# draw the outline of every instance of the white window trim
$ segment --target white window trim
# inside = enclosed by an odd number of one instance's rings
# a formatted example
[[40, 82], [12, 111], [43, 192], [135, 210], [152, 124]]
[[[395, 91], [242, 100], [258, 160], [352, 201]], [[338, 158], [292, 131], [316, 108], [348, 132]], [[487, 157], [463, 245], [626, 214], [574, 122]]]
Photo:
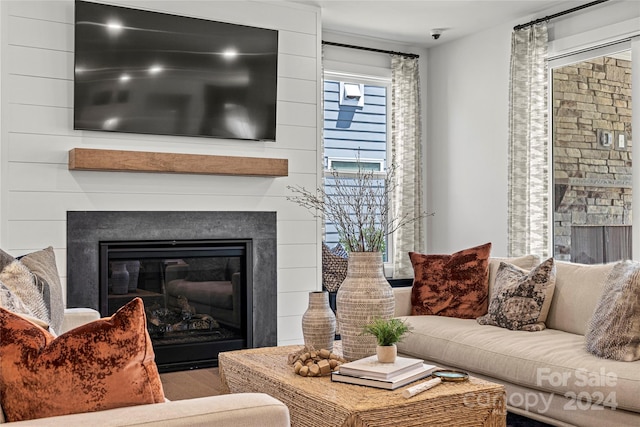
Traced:
[[614, 42], [579, 50], [572, 53], [566, 53], [549, 57], [549, 70], [577, 63], [583, 62], [595, 58], [611, 55], [625, 51], [629, 51], [631, 48], [631, 44], [630, 40], [623, 40]]
[[549, 58], [553, 59], [578, 53], [579, 52], [598, 48], [605, 45], [618, 43], [622, 41], [628, 41], [640, 35], [637, 18], [633, 18], [628, 20], [604, 26], [594, 29], [558, 39], [550, 41], [548, 50]]
[[[637, 65], [640, 61], [640, 37], [636, 37], [631, 41], [632, 71], [632, 99], [640, 99], [640, 74]], [[632, 197], [632, 230], [640, 230], [640, 214], [633, 215], [633, 212], [640, 213], [640, 197]], [[632, 106], [632, 129], [640, 129], [640, 114], [639, 109]], [[632, 256], [634, 260], [640, 259], [640, 238], [634, 238], [632, 241]], [[632, 187], [636, 189], [640, 188], [640, 173], [632, 173]], [[632, 147], [632, 158], [636, 159], [640, 159], [640, 144], [634, 144]]]

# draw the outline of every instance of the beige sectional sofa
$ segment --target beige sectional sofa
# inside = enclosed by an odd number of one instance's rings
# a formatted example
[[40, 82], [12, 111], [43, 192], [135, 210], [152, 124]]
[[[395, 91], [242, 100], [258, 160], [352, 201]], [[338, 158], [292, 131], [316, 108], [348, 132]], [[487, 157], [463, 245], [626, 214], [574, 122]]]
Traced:
[[[584, 334], [595, 307], [600, 297], [603, 285], [613, 264], [587, 265], [556, 261], [556, 285], [545, 330], [534, 332], [508, 330], [496, 326], [480, 325], [476, 320], [437, 316], [411, 316], [411, 287], [394, 288], [396, 299], [396, 315], [406, 320], [414, 330], [398, 345], [398, 352], [408, 356], [418, 357], [440, 366], [464, 370], [472, 374], [504, 385], [507, 393], [508, 411], [559, 426], [640, 426], [640, 361], [623, 362], [597, 357], [586, 351]], [[490, 262], [489, 287], [490, 299], [499, 262], [509, 260], [493, 258]], [[522, 268], [532, 268], [539, 261], [534, 257], [524, 257], [518, 260]], [[479, 400], [468, 404], [484, 404]]]
[[[280, 401], [266, 394], [258, 393], [239, 393], [183, 400], [169, 401], [164, 403], [141, 405], [98, 411], [9, 423], [6, 425], [43, 427], [52, 426], [91, 426], [112, 427], [160, 425], [164, 427], [208, 426], [227, 427], [290, 427], [289, 409]], [[89, 309], [66, 309], [62, 330], [66, 331], [100, 317], [97, 311]], [[0, 423], [4, 423], [1, 407], [0, 408]]]

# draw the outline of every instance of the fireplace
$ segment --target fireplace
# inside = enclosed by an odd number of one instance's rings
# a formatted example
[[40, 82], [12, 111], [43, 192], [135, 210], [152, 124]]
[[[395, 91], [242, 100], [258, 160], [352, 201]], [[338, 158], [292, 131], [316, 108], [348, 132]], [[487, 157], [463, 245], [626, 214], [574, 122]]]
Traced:
[[72, 307], [93, 307], [107, 317], [136, 296], [143, 299], [157, 364], [161, 372], [217, 365], [217, 356], [220, 351], [277, 345], [276, 218], [274, 212], [206, 212], [76, 211], [67, 213], [67, 306]]
[[100, 242], [99, 283], [101, 315], [111, 315], [135, 297], [143, 299], [146, 313], [148, 329], [154, 348], [157, 365], [164, 370], [184, 366], [207, 366], [215, 360], [209, 356], [227, 350], [233, 350], [252, 347], [252, 311], [246, 308], [251, 306], [252, 274], [251, 261], [246, 259], [251, 252], [251, 241], [237, 240], [191, 240], [187, 241], [118, 241]]

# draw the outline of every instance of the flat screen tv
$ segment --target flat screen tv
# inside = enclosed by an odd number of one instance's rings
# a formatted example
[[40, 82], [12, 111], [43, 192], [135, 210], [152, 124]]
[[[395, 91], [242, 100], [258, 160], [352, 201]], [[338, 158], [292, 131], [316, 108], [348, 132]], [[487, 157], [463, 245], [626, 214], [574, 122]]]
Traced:
[[276, 117], [278, 31], [82, 1], [75, 1], [75, 40], [74, 129], [86, 130], [275, 141]]

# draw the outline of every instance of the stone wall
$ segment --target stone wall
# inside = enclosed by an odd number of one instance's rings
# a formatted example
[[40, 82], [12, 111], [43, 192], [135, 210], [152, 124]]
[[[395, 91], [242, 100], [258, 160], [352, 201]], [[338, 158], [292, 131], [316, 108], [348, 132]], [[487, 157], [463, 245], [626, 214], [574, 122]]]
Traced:
[[[557, 259], [570, 260], [572, 226], [597, 225], [602, 226], [631, 224], [631, 110], [631, 62], [611, 57], [602, 57], [553, 70], [553, 113], [554, 215], [554, 255]], [[601, 131], [611, 132], [613, 139], [611, 146], [605, 146], [597, 139]], [[618, 146], [618, 135], [624, 135], [624, 146]]]

